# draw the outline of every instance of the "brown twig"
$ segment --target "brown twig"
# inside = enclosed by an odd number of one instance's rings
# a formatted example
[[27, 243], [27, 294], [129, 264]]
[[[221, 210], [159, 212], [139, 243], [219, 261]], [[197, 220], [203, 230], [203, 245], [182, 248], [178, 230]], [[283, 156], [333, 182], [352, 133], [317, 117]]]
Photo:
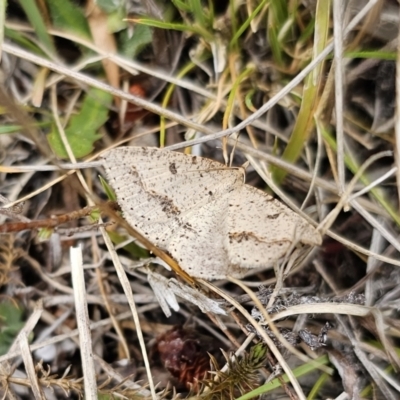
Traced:
[[[0, 233], [19, 232], [25, 230], [30, 230], [44, 228], [54, 228], [62, 224], [81, 218], [86, 217], [96, 211], [100, 211], [98, 206], [88, 206], [79, 210], [64, 214], [60, 215], [53, 215], [49, 218], [40, 220], [36, 220], [25, 222], [20, 221], [16, 222], [5, 223], [0, 226]], [[112, 208], [117, 209], [116, 207], [118, 207], [115, 202], [109, 202], [109, 204]]]

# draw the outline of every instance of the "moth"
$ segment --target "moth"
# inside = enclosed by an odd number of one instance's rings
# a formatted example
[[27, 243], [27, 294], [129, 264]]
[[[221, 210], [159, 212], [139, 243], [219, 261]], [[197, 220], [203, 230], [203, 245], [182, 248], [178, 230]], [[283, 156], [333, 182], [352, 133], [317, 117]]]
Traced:
[[286, 206], [263, 191], [244, 183], [244, 168], [229, 168], [218, 162], [197, 156], [146, 147], [124, 147], [111, 150], [103, 155], [103, 163], [109, 183], [115, 192], [124, 217], [128, 223], [162, 250], [167, 251], [190, 276], [210, 280], [225, 278], [229, 275], [241, 279], [251, 269], [259, 269], [271, 266], [284, 257], [294, 244], [315, 245], [321, 244], [321, 236], [307, 221]]

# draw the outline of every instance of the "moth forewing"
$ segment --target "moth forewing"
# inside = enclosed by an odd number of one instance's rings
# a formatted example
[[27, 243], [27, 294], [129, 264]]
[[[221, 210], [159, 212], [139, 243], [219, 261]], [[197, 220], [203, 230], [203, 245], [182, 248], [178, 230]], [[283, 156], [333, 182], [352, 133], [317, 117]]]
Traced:
[[185, 272], [194, 277], [199, 277], [210, 280], [224, 278], [228, 275], [242, 278], [248, 269], [270, 266], [284, 256], [296, 240], [308, 245], [318, 245], [322, 241], [319, 233], [305, 220], [287, 207], [264, 192], [244, 183], [244, 167], [229, 168], [215, 161], [187, 154], [165, 151], [156, 148], [126, 147], [112, 150], [104, 155], [103, 160], [109, 183], [116, 193], [119, 204], [128, 223], [137, 229], [154, 244], [169, 252]]

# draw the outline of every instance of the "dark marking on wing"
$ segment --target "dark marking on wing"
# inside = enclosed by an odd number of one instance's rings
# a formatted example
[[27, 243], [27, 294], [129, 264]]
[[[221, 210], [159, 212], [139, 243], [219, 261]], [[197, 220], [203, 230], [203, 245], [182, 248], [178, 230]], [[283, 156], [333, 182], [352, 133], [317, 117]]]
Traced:
[[[135, 166], [131, 165], [129, 169], [128, 170], [128, 174], [134, 177], [135, 178], [140, 180], [140, 177], [138, 172]], [[141, 180], [140, 183], [142, 186]]]
[[177, 175], [177, 170], [175, 162], [173, 162], [169, 164], [169, 169], [171, 173], [175, 175], [176, 173]]
[[247, 241], [251, 238], [253, 238], [257, 240], [255, 241], [260, 241], [260, 240], [253, 232], [249, 232], [243, 231], [245, 232], [229, 232], [228, 235], [230, 243], [233, 243], [233, 241], [240, 243], [244, 240]]
[[274, 220], [278, 218], [280, 218], [278, 217], [282, 214], [280, 213], [276, 213], [274, 214], [269, 215], [268, 214], [267, 219], [271, 219]]
[[154, 191], [150, 191], [148, 192], [153, 198], [157, 199], [158, 202], [161, 207], [162, 211], [166, 213], [169, 216], [176, 216], [180, 214], [182, 214], [181, 213], [180, 209], [176, 206], [172, 200], [172, 199], [167, 196], [158, 194]]

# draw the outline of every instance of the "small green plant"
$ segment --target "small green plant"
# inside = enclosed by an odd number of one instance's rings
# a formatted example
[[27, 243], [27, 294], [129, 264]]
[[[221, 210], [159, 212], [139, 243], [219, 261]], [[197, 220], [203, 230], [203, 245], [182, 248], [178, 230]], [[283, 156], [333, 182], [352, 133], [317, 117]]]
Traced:
[[21, 307], [17, 306], [15, 302], [7, 301], [0, 303], [0, 355], [6, 354], [19, 332], [24, 325], [22, 318], [23, 314], [23, 310]]
[[229, 356], [226, 352], [222, 351], [228, 365], [227, 372], [221, 370], [215, 357], [211, 356], [211, 361], [216, 371], [211, 372], [215, 375], [215, 378], [207, 379], [202, 382], [206, 387], [205, 394], [200, 398], [208, 400], [227, 399], [232, 399], [244, 394], [258, 386], [259, 380], [259, 369], [264, 366], [268, 349], [266, 345], [261, 342], [252, 347], [249, 353], [237, 358]]
[[[112, 98], [109, 94], [97, 89], [90, 89], [86, 96], [84, 97], [79, 114], [72, 116], [65, 131], [65, 135], [73, 153], [76, 158], [80, 158], [86, 156], [93, 150], [94, 142], [101, 138], [101, 135], [97, 133], [100, 127], [102, 127], [107, 120]], [[55, 126], [48, 137], [49, 143], [59, 158], [68, 158], [67, 152], [62, 141], [59, 133]]]

